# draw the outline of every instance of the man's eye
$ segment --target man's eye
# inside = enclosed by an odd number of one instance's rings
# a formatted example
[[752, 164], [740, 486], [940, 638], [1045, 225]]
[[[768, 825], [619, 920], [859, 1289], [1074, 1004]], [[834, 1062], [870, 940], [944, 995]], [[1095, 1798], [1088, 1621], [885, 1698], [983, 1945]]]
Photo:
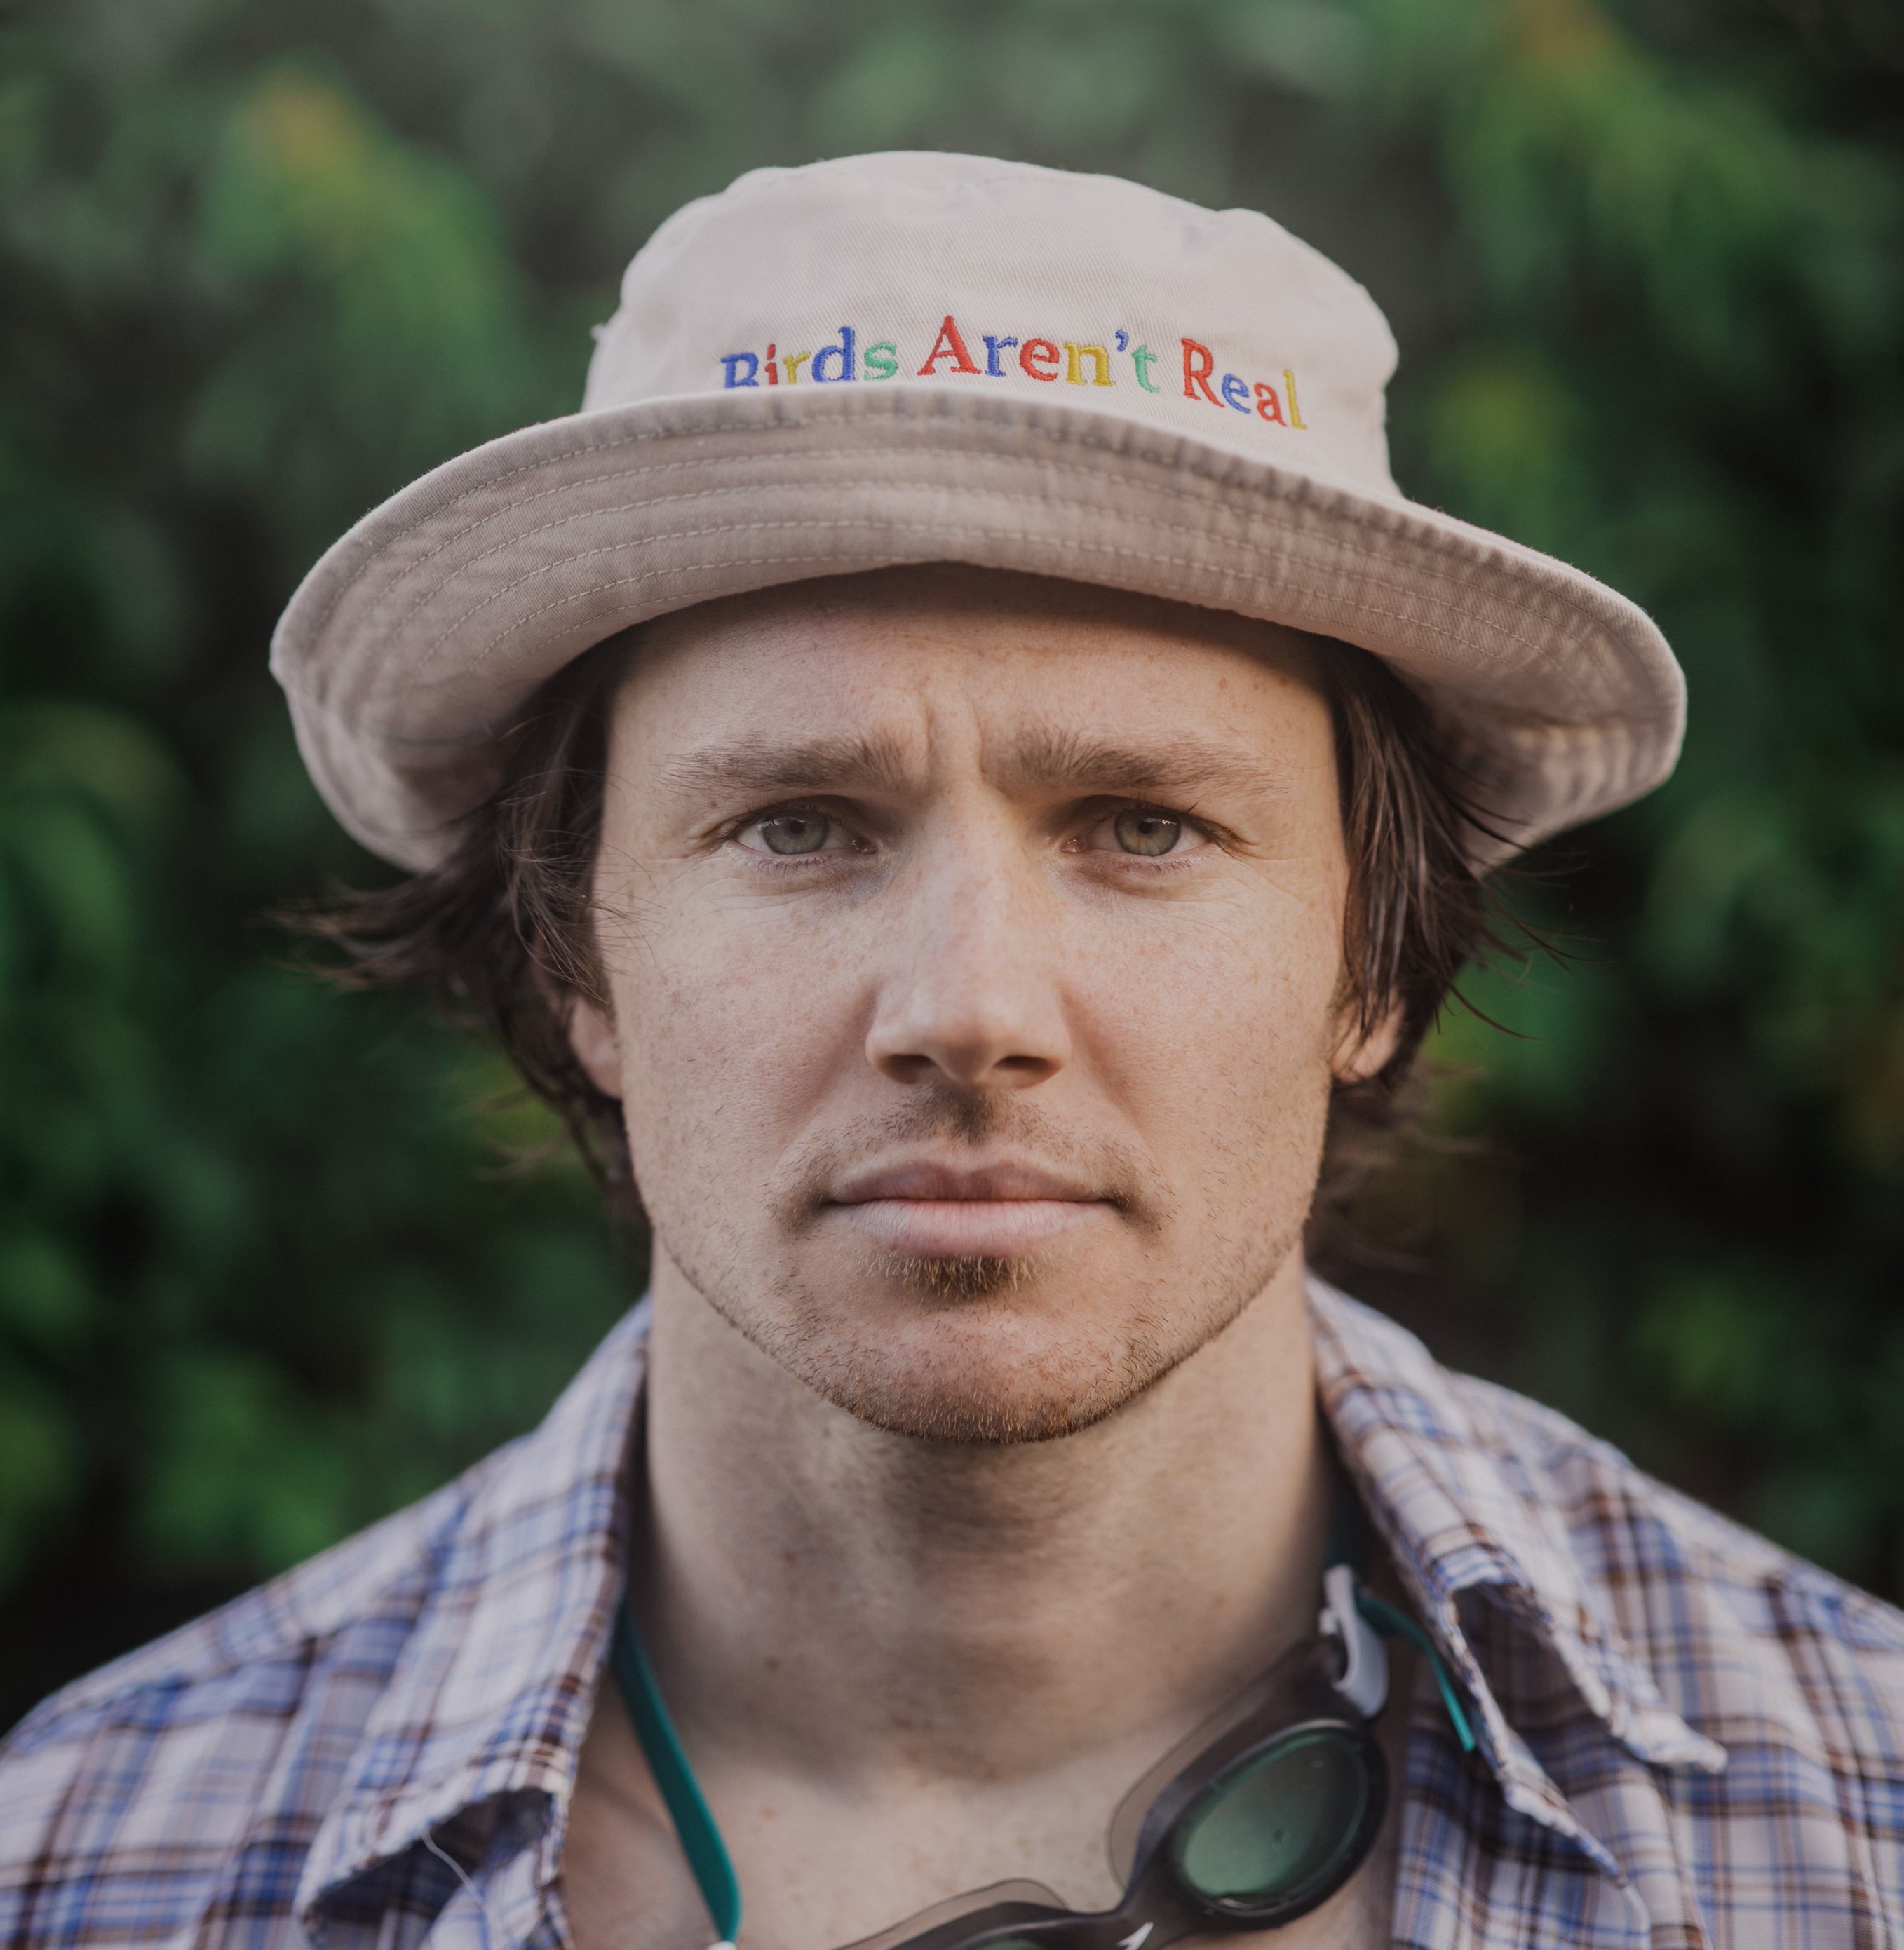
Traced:
[[1123, 808], [1102, 822], [1089, 836], [1087, 844], [1098, 850], [1115, 851], [1144, 858], [1158, 858], [1189, 849], [1198, 836], [1196, 829], [1182, 816], [1156, 807], [1135, 806]]
[[1133, 808], [1118, 813], [1112, 824], [1120, 849], [1130, 853], [1151, 857], [1167, 855], [1176, 849], [1185, 831], [1181, 820], [1161, 811]]
[[830, 841], [836, 849], [845, 836], [835, 821], [823, 813], [809, 808], [783, 810], [756, 821], [737, 836], [743, 846], [783, 856], [810, 855], [827, 849]]

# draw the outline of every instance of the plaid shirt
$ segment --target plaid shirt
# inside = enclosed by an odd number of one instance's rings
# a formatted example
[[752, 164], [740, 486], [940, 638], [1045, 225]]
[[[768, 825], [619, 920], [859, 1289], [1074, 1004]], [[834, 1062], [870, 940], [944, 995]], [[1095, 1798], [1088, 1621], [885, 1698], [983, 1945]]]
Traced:
[[[1463, 1755], [1428, 1684], [1413, 1701], [1400, 1829], [1394, 1940], [1443, 1950], [1527, 1945], [1733, 1945], [1768, 1950], [1904, 1945], [1904, 1618], [1653, 1482], [1564, 1419], [1495, 1387], [1448, 1373], [1395, 1325], [1319, 1284], [1312, 1292], [1322, 1402], [1416, 1605], [1475, 1707], [1479, 1752]], [[0, 1940], [20, 1945], [193, 1945], [273, 1950], [308, 1939], [329, 1950], [561, 1950], [569, 1941], [558, 1878], [567, 1807], [623, 1578], [624, 1489], [644, 1365], [640, 1310], [615, 1329], [540, 1428], [418, 1505], [48, 1700], [0, 1749]]]

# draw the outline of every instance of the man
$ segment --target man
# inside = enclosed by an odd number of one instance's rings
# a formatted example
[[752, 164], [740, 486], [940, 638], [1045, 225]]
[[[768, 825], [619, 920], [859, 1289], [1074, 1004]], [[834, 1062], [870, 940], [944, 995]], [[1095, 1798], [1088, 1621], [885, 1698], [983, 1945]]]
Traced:
[[490, 1022], [654, 1237], [653, 1297], [613, 1334], [542, 1427], [422, 1504], [51, 1700], [14, 1734], [0, 1772], [0, 1915], [17, 1942], [559, 1945], [602, 1950], [890, 1945], [1122, 1950], [1273, 1927], [1285, 1945], [1871, 1945], [1904, 1942], [1904, 1618], [1660, 1487], [1557, 1416], [1437, 1367], [1417, 1342], [1306, 1274], [1302, 1243], [1332, 1129], [1390, 1100], [1459, 966], [1487, 930], [1480, 872], [1522, 845], [1637, 796], [1670, 770], [1682, 720], [1678, 672], [1646, 618], [1576, 572], [1404, 501], [1388, 478], [1381, 407], [1393, 345], [1360, 288], [1260, 216], [1201, 212], [1127, 184], [950, 156], [879, 156], [751, 176], [667, 223], [631, 266], [578, 416], [526, 430], [444, 467], [364, 520], [298, 591], [276, 646], [305, 756], [341, 819], [415, 878], [332, 917], [366, 980], [424, 982]]

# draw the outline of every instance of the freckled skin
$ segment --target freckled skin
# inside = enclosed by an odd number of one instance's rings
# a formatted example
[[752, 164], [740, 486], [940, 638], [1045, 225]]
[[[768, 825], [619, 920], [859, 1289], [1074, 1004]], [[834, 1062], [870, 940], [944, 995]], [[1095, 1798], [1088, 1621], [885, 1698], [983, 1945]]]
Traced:
[[[1244, 619], [1030, 578], [937, 567], [806, 584], [689, 612], [652, 628], [614, 707], [597, 905], [612, 1011], [575, 1007], [571, 1034], [596, 1081], [622, 1101], [637, 1180], [655, 1227], [655, 1324], [636, 1584], [655, 1663], [741, 1873], [749, 1950], [824, 1950], [966, 1888], [1030, 1874], [1080, 1903], [1109, 1900], [1104, 1830], [1129, 1783], [1312, 1620], [1327, 1494], [1320, 1467], [1300, 1254], [1332, 1079], [1379, 1067], [1389, 1043], [1349, 1044], [1340, 1008], [1345, 860], [1328, 711], [1301, 639]], [[707, 1925], [611, 1688], [591, 1726], [563, 1868], [580, 1950], [701, 1945]], [[1280, 1943], [1363, 1940], [1366, 1877]]]

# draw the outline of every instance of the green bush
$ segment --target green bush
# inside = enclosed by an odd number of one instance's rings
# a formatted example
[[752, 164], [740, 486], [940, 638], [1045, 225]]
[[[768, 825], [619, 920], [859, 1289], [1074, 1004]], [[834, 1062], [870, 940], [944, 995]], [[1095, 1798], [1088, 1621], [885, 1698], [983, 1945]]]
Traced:
[[1438, 1041], [1432, 1126], [1460, 1144], [1417, 1148], [1368, 1201], [1368, 1226], [1410, 1243], [1416, 1263], [1357, 1276], [1441, 1350], [1577, 1413], [1661, 1472], [1891, 1596], [1904, 1596], [1904, 614], [1899, 33], [1882, 8], [1713, 0], [927, 0], [900, 13], [859, 3], [385, 0], [326, 5], [36, 0], [0, 14], [0, 1574], [12, 1709], [73, 1671], [413, 1496], [534, 1417], [625, 1301], [640, 1268], [618, 1262], [581, 1176], [487, 1051], [397, 1003], [334, 994], [293, 967], [268, 909], [378, 870], [338, 833], [304, 780], [263, 661], [271, 621], [301, 571], [363, 509], [435, 461], [523, 421], [570, 408], [622, 263], [662, 215], [751, 166], [877, 146], [961, 147], [1128, 173], [1203, 201], [1266, 208], [1363, 279], [1404, 343], [1393, 422], [1399, 475], [1414, 494], [1582, 563], [1655, 611], [1689, 668], [1694, 727], [1680, 777], [1651, 802], [1536, 858], [1515, 894], [1570, 959], [1478, 975]]

